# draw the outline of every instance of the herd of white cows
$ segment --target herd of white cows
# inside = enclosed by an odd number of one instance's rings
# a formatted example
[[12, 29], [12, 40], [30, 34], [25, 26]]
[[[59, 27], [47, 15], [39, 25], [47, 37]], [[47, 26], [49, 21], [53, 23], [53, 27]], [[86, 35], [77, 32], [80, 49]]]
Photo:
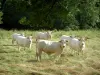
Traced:
[[[59, 39], [59, 41], [52, 41], [48, 39], [51, 39], [52, 35], [52, 32], [50, 31], [46, 31], [48, 32], [40, 32], [36, 33], [36, 38], [35, 36], [36, 42], [36, 57], [39, 62], [41, 60], [41, 56], [42, 52], [44, 52], [48, 54], [48, 55], [53, 54], [55, 54], [55, 56], [60, 57], [63, 51], [63, 50], [66, 46], [67, 44], [71, 49], [76, 50], [79, 52], [84, 50], [85, 48], [85, 40], [89, 39], [87, 38], [78, 38], [70, 36], [64, 35], [62, 35]], [[31, 50], [32, 42], [32, 36], [29, 36], [27, 37], [23, 34], [14, 33], [12, 36], [12, 43], [13, 45], [15, 41], [18, 46], [19, 51], [20, 50], [20, 46], [24, 47], [25, 50], [25, 47], [29, 47]]]

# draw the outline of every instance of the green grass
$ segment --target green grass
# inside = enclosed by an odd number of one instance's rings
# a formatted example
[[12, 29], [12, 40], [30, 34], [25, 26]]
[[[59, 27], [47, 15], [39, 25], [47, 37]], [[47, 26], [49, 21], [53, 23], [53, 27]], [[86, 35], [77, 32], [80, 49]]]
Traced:
[[52, 40], [59, 40], [59, 37], [63, 34], [67, 35], [71, 35], [84, 36], [89, 36], [87, 37], [91, 38], [86, 41], [86, 47], [83, 57], [80, 53], [80, 55], [77, 55], [73, 54], [71, 48], [70, 50], [68, 46], [66, 47], [68, 48], [64, 49], [64, 56], [60, 58], [58, 62], [54, 63], [53, 60], [54, 59], [49, 59], [48, 54], [47, 56], [44, 52], [42, 55], [42, 60], [41, 62], [37, 62], [35, 58], [35, 43], [33, 43], [32, 48], [30, 51], [27, 47], [25, 51], [22, 47], [20, 51], [19, 51], [17, 46], [13, 46], [11, 42], [11, 35], [16, 32], [16, 33], [20, 33], [24, 32], [26, 36], [31, 35], [31, 34], [35, 37], [36, 32], [39, 32], [37, 31], [22, 30], [18, 31], [19, 30], [14, 31], [10, 30], [10, 31], [0, 29], [0, 75], [100, 75], [100, 30], [87, 30], [69, 31], [57, 31], [55, 30], [53, 31]]

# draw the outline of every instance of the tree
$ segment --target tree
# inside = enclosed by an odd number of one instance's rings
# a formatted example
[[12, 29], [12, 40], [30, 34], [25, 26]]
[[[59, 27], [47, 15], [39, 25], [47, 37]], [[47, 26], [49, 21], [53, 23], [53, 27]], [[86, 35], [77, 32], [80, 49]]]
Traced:
[[44, 28], [45, 29], [65, 29], [66, 27], [67, 31], [69, 29], [86, 29], [99, 27], [100, 21], [100, 4], [99, 0], [68, 0], [5, 0], [3, 10], [4, 15], [3, 16], [3, 21], [6, 25], [10, 25], [12, 27], [21, 27], [19, 26], [25, 27], [23, 26], [28, 27], [36, 29]]
[[2, 1], [0, 0], [0, 24], [4, 23], [3, 22], [2, 20], [3, 12], [1, 11], [2, 5]]

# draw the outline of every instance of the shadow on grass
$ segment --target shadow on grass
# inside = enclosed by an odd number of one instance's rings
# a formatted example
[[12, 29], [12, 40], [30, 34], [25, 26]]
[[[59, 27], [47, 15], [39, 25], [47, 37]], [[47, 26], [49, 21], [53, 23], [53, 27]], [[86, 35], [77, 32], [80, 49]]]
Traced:
[[29, 60], [26, 62], [39, 62], [35, 59], [33, 60]]
[[1, 50], [0, 53], [19, 53], [19, 51], [5, 51]]
[[1, 46], [18, 46], [16, 45], [0, 45]]
[[0, 53], [8, 53], [10, 52], [4, 51], [0, 51]]
[[29, 75], [44, 75], [38, 72], [31, 72], [33, 73], [29, 73]]
[[0, 69], [0, 75], [3, 74], [1, 75], [6, 75], [9, 71], [4, 70]]

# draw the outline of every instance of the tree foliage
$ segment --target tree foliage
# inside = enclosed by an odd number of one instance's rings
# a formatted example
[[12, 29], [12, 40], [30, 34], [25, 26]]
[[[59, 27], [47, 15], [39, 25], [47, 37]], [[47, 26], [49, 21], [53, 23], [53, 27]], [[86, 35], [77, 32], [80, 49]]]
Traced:
[[30, 27], [36, 29], [34, 28], [38, 29], [42, 28], [47, 29], [68, 29], [66, 30], [73, 29], [83, 29], [96, 28], [100, 28], [100, 1], [98, 0], [5, 0], [5, 2], [1, 2], [3, 7], [3, 22], [8, 25], [12, 25], [10, 26], [15, 27], [21, 26], [21, 25]]
[[3, 14], [1, 10], [2, 4], [1, 6], [2, 2], [1, 0], [0, 1], [0, 24], [2, 24], [3, 23], [2, 18]]

